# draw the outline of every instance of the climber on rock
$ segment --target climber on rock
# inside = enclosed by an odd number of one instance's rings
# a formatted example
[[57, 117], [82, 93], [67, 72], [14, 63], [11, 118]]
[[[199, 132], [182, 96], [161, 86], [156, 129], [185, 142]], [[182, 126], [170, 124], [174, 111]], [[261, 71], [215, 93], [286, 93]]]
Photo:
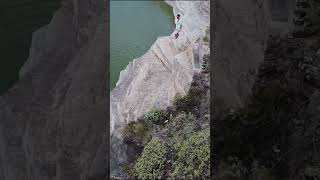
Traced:
[[176, 40], [178, 38], [179, 34], [179, 33], [181, 30], [182, 26], [180, 18], [180, 14], [177, 14], [175, 21], [176, 27], [174, 32], [175, 38]]

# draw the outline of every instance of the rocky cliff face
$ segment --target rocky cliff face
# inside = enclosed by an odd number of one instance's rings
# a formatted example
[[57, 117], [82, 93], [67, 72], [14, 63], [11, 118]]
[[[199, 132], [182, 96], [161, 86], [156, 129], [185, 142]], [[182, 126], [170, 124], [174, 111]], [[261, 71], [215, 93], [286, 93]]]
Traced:
[[270, 20], [269, 10], [267, 1], [260, 0], [256, 1], [246, 0], [239, 1], [227, 0], [217, 0], [216, 5], [216, 17], [214, 21], [216, 25], [214, 44], [215, 42], [214, 65], [213, 70], [214, 74], [213, 78], [215, 95], [215, 102], [213, 103], [216, 111], [228, 107], [236, 107], [243, 106], [251, 91], [251, 88], [259, 65], [263, 60], [263, 54], [266, 47], [266, 42], [268, 35]]
[[257, 69], [264, 58], [264, 53], [267, 43], [267, 38], [270, 33], [286, 36], [290, 34], [296, 37], [302, 38], [311, 36], [317, 33], [320, 27], [319, 24], [319, 2], [315, 0], [285, 0], [281, 1], [272, 0], [264, 1], [260, 0], [254, 1], [244, 0], [236, 2], [229, 0], [217, 1], [216, 17], [215, 21], [216, 25], [215, 34], [215, 40], [216, 46], [214, 57], [215, 61], [214, 70], [215, 74], [213, 80], [215, 84], [215, 102], [214, 104], [216, 112], [226, 108], [239, 107], [243, 107], [251, 93], [251, 89], [257, 73]]
[[141, 116], [153, 108], [164, 108], [170, 105], [175, 95], [179, 94], [183, 96], [187, 92], [193, 77], [194, 71], [200, 71], [200, 67], [203, 55], [209, 53], [209, 45], [203, 41], [203, 37], [209, 36], [209, 18], [210, 8], [209, 1], [167, 1], [168, 4], [172, 6], [174, 15], [179, 13], [183, 22], [182, 32], [177, 40], [170, 37], [159, 37], [149, 50], [141, 57], [132, 61], [121, 73], [117, 85], [111, 93], [110, 109], [110, 113], [111, 120], [110, 124], [111, 134], [111, 170], [113, 174], [119, 173], [119, 166], [126, 162], [126, 150], [130, 147], [125, 147], [122, 141], [121, 128], [130, 121], [134, 121]]
[[[256, 33], [261, 39], [268, 35], [267, 49], [262, 53], [263, 60], [258, 65], [257, 75], [252, 75], [254, 83], [248, 87], [246, 104], [232, 111], [223, 112], [218, 116], [214, 118], [215, 140], [213, 147], [215, 147], [215, 172], [216, 179], [271, 179], [295, 180], [320, 179], [319, 166], [320, 162], [319, 155], [319, 110], [320, 55], [319, 22], [320, 18], [319, 11], [320, 4], [313, 0], [303, 0], [289, 1], [281, 5], [276, 1], [264, 1], [276, 9], [269, 9], [272, 15], [271, 20], [270, 31], [259, 32], [259, 28], [250, 33], [252, 38]], [[242, 54], [253, 53], [239, 41], [227, 41], [234, 31], [228, 31], [226, 36], [218, 37], [222, 32], [217, 32], [217, 50], [235, 55], [242, 50]], [[227, 16], [222, 16], [222, 1], [217, 16], [225, 17], [225, 21], [217, 21], [217, 30], [232, 21], [231, 14], [235, 12], [239, 16], [240, 11], [224, 11]], [[243, 67], [237, 69], [243, 71], [247, 68], [250, 57], [234, 56], [224, 69], [234, 69], [235, 60], [243, 62]], [[241, 104], [232, 104], [237, 101], [237, 96], [222, 96], [229, 106], [241, 106]], [[231, 90], [224, 95], [240, 94], [241, 90], [229, 85]], [[262, 15], [252, 14], [245, 19], [255, 19]], [[217, 52], [217, 59], [222, 62], [223, 53]], [[224, 9], [231, 9], [235, 4], [225, 4]], [[238, 74], [230, 75], [231, 80], [238, 79]], [[215, 81], [214, 90], [222, 88]], [[257, 24], [264, 23], [264, 19], [258, 19]], [[238, 2], [243, 4], [247, 0], [243, 0]], [[217, 103], [213, 102], [214, 106], [219, 107]], [[224, 68], [217, 68], [218, 72]], [[229, 50], [226, 46], [234, 48]], [[219, 81], [219, 76], [214, 75]], [[244, 29], [240, 25], [239, 30]]]
[[293, 25], [294, 29], [293, 34], [294, 36], [305, 37], [315, 34], [319, 30], [320, 26], [319, 11], [320, 13], [320, 2], [316, 0], [296, 0], [292, 1], [294, 2], [292, 7], [293, 11], [292, 10], [293, 21]]
[[107, 139], [104, 135], [106, 131], [107, 103], [106, 93], [107, 89], [107, 49], [106, 45], [108, 41], [106, 27], [106, 1], [82, 0], [65, 0], [48, 25], [35, 32], [30, 50], [30, 56], [20, 73], [20, 80], [12, 89], [0, 98], [0, 180], [24, 180], [28, 179], [39, 180], [102, 179], [106, 172], [104, 159]]

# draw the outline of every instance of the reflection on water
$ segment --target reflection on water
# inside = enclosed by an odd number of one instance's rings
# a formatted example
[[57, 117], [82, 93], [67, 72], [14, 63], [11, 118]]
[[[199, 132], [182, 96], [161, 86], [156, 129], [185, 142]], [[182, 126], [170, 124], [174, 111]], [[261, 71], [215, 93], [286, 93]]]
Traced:
[[126, 65], [135, 58], [139, 57], [147, 51], [158, 36], [166, 36], [171, 34], [174, 26], [172, 8], [162, 1], [110, 1], [110, 27], [111, 63], [110, 71], [111, 89], [114, 88], [119, 76], [121, 70], [125, 69]]

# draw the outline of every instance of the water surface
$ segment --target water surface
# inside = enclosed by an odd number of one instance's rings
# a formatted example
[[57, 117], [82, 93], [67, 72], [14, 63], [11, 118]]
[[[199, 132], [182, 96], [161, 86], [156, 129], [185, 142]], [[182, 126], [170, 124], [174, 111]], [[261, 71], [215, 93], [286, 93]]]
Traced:
[[110, 73], [111, 89], [114, 88], [118, 80], [120, 71], [124, 69], [130, 61], [143, 55], [151, 46], [157, 38], [159, 36], [167, 36], [171, 34], [174, 27], [174, 19], [171, 7], [162, 1], [110, 1], [110, 54], [111, 54]]

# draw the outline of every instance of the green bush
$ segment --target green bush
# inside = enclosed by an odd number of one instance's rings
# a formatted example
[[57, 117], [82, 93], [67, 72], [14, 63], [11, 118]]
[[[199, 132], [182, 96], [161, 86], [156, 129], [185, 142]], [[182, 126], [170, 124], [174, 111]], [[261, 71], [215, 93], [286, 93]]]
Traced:
[[154, 109], [147, 113], [144, 117], [144, 119], [151, 128], [154, 124], [159, 125], [164, 125], [165, 121], [169, 119], [168, 113], [166, 111], [162, 110]]
[[210, 158], [209, 135], [209, 131], [202, 131], [204, 132], [195, 133], [184, 139], [177, 138], [173, 146], [175, 153], [173, 160], [173, 171], [171, 175], [173, 178], [188, 179], [210, 179]]
[[184, 112], [183, 112], [179, 114], [174, 118], [173, 118], [172, 122], [170, 125], [170, 133], [174, 135], [182, 136], [185, 134], [189, 135], [187, 134], [190, 132], [194, 132], [196, 128], [196, 118], [191, 113], [187, 114]]
[[[176, 96], [173, 102], [173, 105], [164, 110], [160, 110], [156, 109], [152, 110], [143, 116], [142, 120], [146, 129], [148, 129], [146, 134], [151, 135], [146, 139], [151, 139], [144, 147], [142, 153], [139, 153], [137, 159], [131, 169], [134, 173], [134, 176], [139, 179], [209, 179], [210, 172], [209, 151], [209, 126], [203, 126], [203, 121], [209, 121], [209, 118], [204, 117], [204, 114], [209, 114], [208, 108], [203, 108], [204, 102], [207, 97], [207, 91], [208, 89], [201, 76], [195, 76], [187, 95], [183, 96]], [[135, 132], [134, 137], [142, 138], [142, 134]], [[138, 130], [140, 126], [132, 128]], [[143, 127], [141, 131], [145, 130]], [[150, 136], [155, 136], [151, 138]]]
[[151, 135], [150, 130], [147, 125], [144, 121], [131, 121], [133, 122], [129, 122], [122, 131], [124, 138], [126, 138], [133, 142], [146, 144], [144, 143], [148, 142], [151, 138]]
[[192, 82], [191, 86], [187, 95], [183, 96], [179, 95], [175, 96], [173, 103], [173, 105], [176, 109], [176, 111], [180, 112], [184, 111], [185, 112], [191, 112], [194, 114], [198, 113], [198, 109], [196, 108], [199, 108], [201, 101], [206, 94], [206, 92], [205, 87], [203, 87], [198, 83], [200, 82]]
[[[223, 159], [221, 159], [217, 168], [219, 169], [219, 171], [213, 175], [213, 179], [225, 180], [230, 179], [245, 180], [249, 179], [249, 178], [245, 176], [248, 172], [248, 170], [246, 166], [244, 164], [241, 159], [240, 159], [236, 156], [228, 156], [227, 158]], [[242, 178], [245, 177], [247, 178]], [[255, 180], [257, 179], [252, 179]]]
[[136, 176], [140, 179], [159, 179], [163, 176], [165, 167], [167, 148], [158, 138], [153, 138], [145, 147], [141, 156], [140, 156], [135, 164], [134, 168]]
[[187, 95], [183, 96], [177, 95], [179, 96], [175, 96], [173, 104], [177, 111], [180, 112], [190, 112], [192, 110], [193, 106], [194, 102], [193, 104], [194, 99], [191, 96]]

